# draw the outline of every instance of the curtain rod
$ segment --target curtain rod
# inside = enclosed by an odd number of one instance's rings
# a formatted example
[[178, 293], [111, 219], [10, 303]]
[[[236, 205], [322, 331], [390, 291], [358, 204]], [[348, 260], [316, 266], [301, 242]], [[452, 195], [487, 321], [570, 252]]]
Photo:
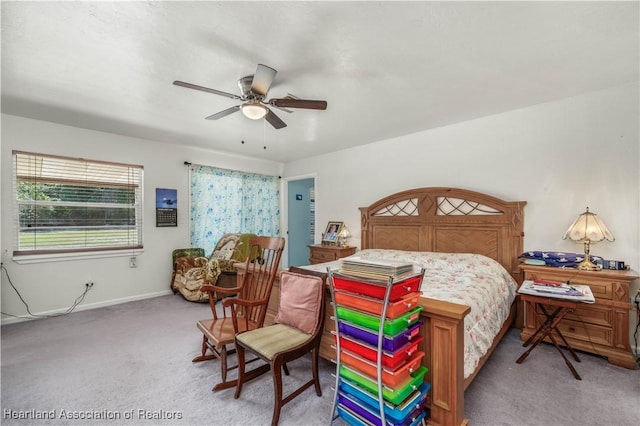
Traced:
[[[193, 164], [190, 162], [186, 161], [185, 160], [183, 164], [188, 167], [192, 166]], [[195, 164], [196, 166], [211, 167], [215, 167], [213, 166], [199, 164]], [[282, 176], [278, 176], [280, 175], [276, 176], [280, 179], [282, 179]], [[236, 171], [237, 170], [225, 169], [226, 170]], [[254, 174], [259, 174], [261, 173], [252, 173]], [[251, 173], [253, 172], [245, 172], [247, 173]], [[214, 168], [218, 168], [220, 167], [216, 167]]]

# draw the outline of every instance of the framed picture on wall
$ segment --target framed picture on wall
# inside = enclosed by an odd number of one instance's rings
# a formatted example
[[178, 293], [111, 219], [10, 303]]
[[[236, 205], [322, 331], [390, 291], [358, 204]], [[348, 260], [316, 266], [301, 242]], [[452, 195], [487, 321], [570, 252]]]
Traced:
[[156, 227], [177, 227], [177, 190], [175, 189], [156, 188]]
[[322, 243], [329, 244], [337, 244], [338, 235], [342, 228], [343, 222], [334, 221], [330, 221], [327, 226], [322, 239]]

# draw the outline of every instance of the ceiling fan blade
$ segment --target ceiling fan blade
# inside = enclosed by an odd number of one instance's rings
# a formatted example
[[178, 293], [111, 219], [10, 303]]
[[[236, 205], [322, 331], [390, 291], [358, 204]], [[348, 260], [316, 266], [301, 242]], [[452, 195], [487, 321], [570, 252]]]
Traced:
[[278, 72], [274, 69], [262, 64], [258, 64], [255, 74], [254, 73], [251, 89], [252, 92], [258, 95], [266, 96], [267, 93], [277, 73]]
[[292, 108], [312, 109], [319, 110], [326, 110], [327, 106], [327, 101], [317, 100], [294, 99], [292, 98], [278, 98], [276, 99], [270, 99], [269, 104], [277, 107]]
[[179, 86], [183, 87], [202, 91], [234, 99], [242, 99], [240, 96], [233, 94], [213, 89], [193, 84], [181, 81], [174, 81], [173, 84]]
[[241, 106], [239, 105], [235, 105], [237, 106], [234, 106], [207, 117], [205, 118], [208, 120], [216, 120], [224, 117], [240, 110]]
[[277, 105], [271, 105], [271, 106], [280, 110], [281, 111], [289, 113], [292, 113], [295, 112], [289, 109], [284, 108], [276, 106]]
[[278, 116], [269, 109], [268, 108], [268, 112], [265, 117], [266, 121], [268, 121], [275, 129], [279, 129], [287, 126]]

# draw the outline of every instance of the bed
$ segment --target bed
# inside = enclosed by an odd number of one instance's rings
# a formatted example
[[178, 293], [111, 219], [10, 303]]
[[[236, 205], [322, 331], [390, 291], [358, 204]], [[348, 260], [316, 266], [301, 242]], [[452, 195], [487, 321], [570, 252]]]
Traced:
[[[423, 284], [420, 302], [422, 306], [420, 334], [424, 337], [421, 349], [426, 353], [422, 363], [429, 368], [426, 379], [432, 386], [429, 402], [431, 411], [429, 423], [436, 425], [460, 425], [469, 423], [464, 417], [464, 392], [515, 319], [515, 286], [522, 281], [518, 257], [523, 251], [524, 201], [509, 202], [481, 193], [463, 189], [440, 187], [428, 187], [404, 191], [383, 198], [366, 207], [361, 207], [361, 249], [355, 256], [374, 258], [395, 258], [409, 260], [431, 267], [436, 263], [440, 271], [437, 278], [427, 270]], [[487, 312], [485, 308], [472, 307], [475, 296], [484, 292], [476, 281], [478, 274], [487, 281], [503, 288], [500, 292], [505, 298], [490, 335], [484, 333], [471, 337], [478, 316], [494, 316], [494, 311]], [[324, 335], [321, 345], [321, 356], [334, 362], [332, 306], [327, 304]], [[338, 268], [340, 260], [332, 263], [306, 266], [292, 269], [315, 274], [326, 274], [327, 267]], [[279, 291], [274, 287], [271, 303], [273, 314], [267, 314], [267, 324], [277, 308]], [[463, 283], [463, 289], [444, 294], [449, 281]], [[496, 280], [486, 278], [490, 275], [501, 275]], [[469, 345], [469, 339], [479, 341]], [[474, 348], [477, 343], [483, 348]]]

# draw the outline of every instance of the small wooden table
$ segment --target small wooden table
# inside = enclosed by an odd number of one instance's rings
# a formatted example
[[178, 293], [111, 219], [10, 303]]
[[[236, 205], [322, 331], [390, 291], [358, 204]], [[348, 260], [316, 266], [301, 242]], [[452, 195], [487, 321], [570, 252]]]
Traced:
[[[579, 358], [574, 350], [557, 328], [557, 326], [568, 313], [575, 311], [578, 301], [525, 294], [520, 293], [520, 299], [527, 303], [530, 309], [537, 314], [535, 316], [539, 326], [535, 332], [523, 344], [524, 348], [531, 344], [531, 345], [515, 362], [519, 364], [523, 362], [534, 348], [541, 342], [548, 337], [553, 344], [564, 359], [566, 364], [577, 380], [582, 380], [569, 359], [565, 356], [552, 333], [555, 332], [560, 338], [565, 346], [571, 353], [576, 362], [580, 362]], [[554, 307], [553, 311], [547, 311], [544, 305]], [[541, 315], [536, 309], [537, 304], [544, 315]]]

